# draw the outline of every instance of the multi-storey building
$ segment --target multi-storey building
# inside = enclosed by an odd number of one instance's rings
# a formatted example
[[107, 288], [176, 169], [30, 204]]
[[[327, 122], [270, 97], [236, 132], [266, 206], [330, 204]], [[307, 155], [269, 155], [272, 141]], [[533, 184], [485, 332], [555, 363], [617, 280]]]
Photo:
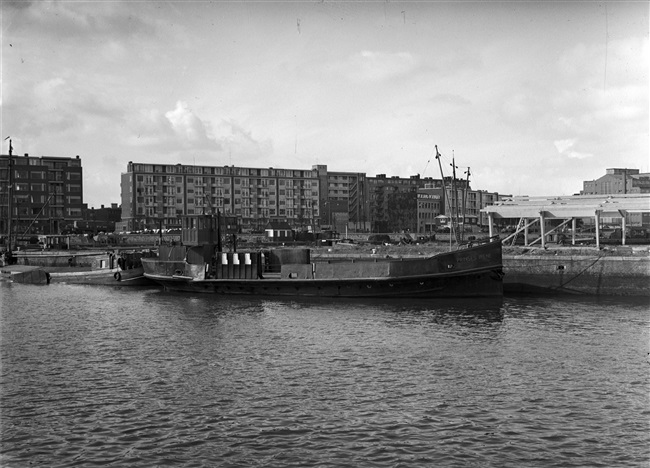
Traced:
[[319, 197], [321, 209], [321, 226], [341, 232], [348, 227], [357, 231], [362, 231], [366, 232], [370, 230], [368, 193], [367, 178], [365, 173], [342, 172], [328, 171], [327, 165], [316, 165], [311, 168], [318, 173], [320, 190]]
[[424, 188], [420, 188], [417, 192], [417, 232], [421, 234], [430, 234], [436, 231], [437, 226], [441, 224], [439, 220], [444, 213], [444, 204], [445, 198], [444, 189], [440, 187], [435, 187], [435, 184], [426, 184]]
[[494, 192], [489, 192], [482, 190], [469, 192], [473, 195], [471, 198], [475, 200], [476, 204], [477, 220], [477, 224], [482, 227], [489, 227], [489, 215], [486, 213], [480, 211], [487, 206], [494, 205], [498, 201], [513, 196], [509, 194], [501, 194]]
[[619, 194], [638, 193], [650, 193], [650, 173], [640, 173], [639, 169], [619, 168], [608, 168], [604, 176], [592, 181], [583, 181], [583, 189], [579, 194], [584, 195]]
[[19, 238], [36, 234], [50, 234], [59, 233], [82, 219], [83, 197], [83, 188], [82, 165], [80, 157], [59, 157], [45, 156], [35, 157], [25, 154], [24, 156], [0, 155], [0, 236], [6, 236], [11, 225], [11, 235]]
[[274, 220], [288, 220], [295, 229], [310, 230], [320, 219], [319, 192], [319, 179], [317, 170], [306, 170], [238, 167], [232, 166], [209, 166], [149, 164], [128, 162], [127, 173], [122, 173], [121, 188], [122, 210], [122, 225], [124, 230], [139, 230], [153, 227], [180, 228], [180, 215], [204, 214], [220, 212], [225, 215], [237, 216], [242, 231], [262, 231], [268, 222]]
[[372, 232], [390, 232], [409, 231], [416, 232], [418, 220], [417, 215], [417, 193], [419, 188], [424, 188], [426, 184], [434, 184], [434, 178], [421, 178], [418, 174], [407, 178], [402, 178], [395, 176], [389, 178], [384, 174], [378, 174], [377, 176], [368, 178], [369, 210], [371, 228]]
[[452, 178], [446, 177], [444, 185], [441, 180], [435, 180], [426, 184], [424, 189], [418, 189], [417, 196], [418, 200], [417, 215], [418, 223], [416, 232], [426, 234], [433, 232], [437, 226], [448, 222], [461, 223], [467, 226], [486, 226], [488, 221], [486, 213], [481, 213], [481, 209], [496, 202], [499, 198], [499, 193], [472, 190], [467, 181], [458, 179], [452, 183]]

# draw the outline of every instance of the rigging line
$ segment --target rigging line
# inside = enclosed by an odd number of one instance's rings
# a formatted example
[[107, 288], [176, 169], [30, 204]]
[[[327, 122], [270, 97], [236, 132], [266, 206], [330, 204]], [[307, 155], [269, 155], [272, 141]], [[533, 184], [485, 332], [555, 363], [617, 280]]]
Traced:
[[609, 46], [609, 24], [607, 14], [607, 4], [605, 4], [605, 69], [603, 75], [603, 91], [607, 91], [607, 49]]
[[604, 257], [604, 255], [599, 255], [593, 262], [584, 268], [578, 273], [565, 282], [560, 285], [559, 288], [563, 288], [568, 284], [577, 278], [582, 275]]
[[428, 159], [424, 169], [422, 172], [422, 177], [424, 177], [424, 175], [433, 155], [434, 148], [432, 148], [431, 152]]

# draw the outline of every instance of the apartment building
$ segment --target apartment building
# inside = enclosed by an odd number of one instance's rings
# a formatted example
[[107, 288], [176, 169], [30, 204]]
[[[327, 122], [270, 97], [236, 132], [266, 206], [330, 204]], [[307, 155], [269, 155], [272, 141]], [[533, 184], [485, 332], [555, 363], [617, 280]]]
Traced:
[[286, 220], [296, 229], [313, 230], [320, 218], [319, 187], [318, 170], [263, 168], [253, 168], [230, 166], [210, 166], [150, 164], [129, 162], [125, 173], [121, 177], [122, 228], [128, 231], [155, 228], [180, 228], [180, 215], [206, 214], [220, 212], [225, 215], [235, 216], [239, 219], [242, 232], [263, 231], [267, 223], [274, 220]]
[[331, 229], [341, 233], [347, 228], [362, 232], [369, 232], [370, 228], [368, 191], [367, 178], [365, 173], [329, 171], [327, 165], [316, 165], [311, 168], [317, 171], [320, 183], [319, 197], [321, 209], [321, 227], [325, 229]]
[[24, 156], [8, 155], [0, 155], [0, 233], [4, 237], [8, 232], [11, 223], [11, 235], [19, 238], [36, 234], [52, 234], [61, 232], [82, 220], [83, 198], [83, 183], [82, 162], [79, 156], [72, 157], [32, 156], [25, 154]]

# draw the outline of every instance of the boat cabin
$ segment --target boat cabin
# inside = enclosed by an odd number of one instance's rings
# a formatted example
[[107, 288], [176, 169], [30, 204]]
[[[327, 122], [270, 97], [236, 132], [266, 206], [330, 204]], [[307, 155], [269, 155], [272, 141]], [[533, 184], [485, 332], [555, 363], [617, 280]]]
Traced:
[[182, 227], [181, 234], [181, 242], [185, 245], [193, 245], [216, 244], [218, 241], [219, 229], [217, 216], [211, 215], [194, 215], [192, 216], [181, 216], [181, 223]]

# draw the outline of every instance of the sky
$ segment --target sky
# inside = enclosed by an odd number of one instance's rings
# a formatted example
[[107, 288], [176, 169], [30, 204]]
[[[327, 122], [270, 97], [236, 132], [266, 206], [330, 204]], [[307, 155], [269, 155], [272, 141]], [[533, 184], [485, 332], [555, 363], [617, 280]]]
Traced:
[[[0, 127], [3, 140], [11, 136], [15, 155], [81, 157], [84, 174], [84, 200], [91, 208], [120, 202], [120, 175], [127, 170], [127, 162], [306, 169], [322, 163], [332, 171], [441, 178], [435, 147], [440, 151], [443, 175], [450, 176], [454, 159], [459, 178], [469, 170], [472, 189], [516, 195], [569, 195], [580, 192], [584, 181], [600, 178], [609, 167], [628, 167], [649, 173], [649, 2], [566, 2], [378, 1], [5, 1], [0, 2], [1, 64]], [[8, 141], [3, 141], [2, 154], [8, 154]]]

